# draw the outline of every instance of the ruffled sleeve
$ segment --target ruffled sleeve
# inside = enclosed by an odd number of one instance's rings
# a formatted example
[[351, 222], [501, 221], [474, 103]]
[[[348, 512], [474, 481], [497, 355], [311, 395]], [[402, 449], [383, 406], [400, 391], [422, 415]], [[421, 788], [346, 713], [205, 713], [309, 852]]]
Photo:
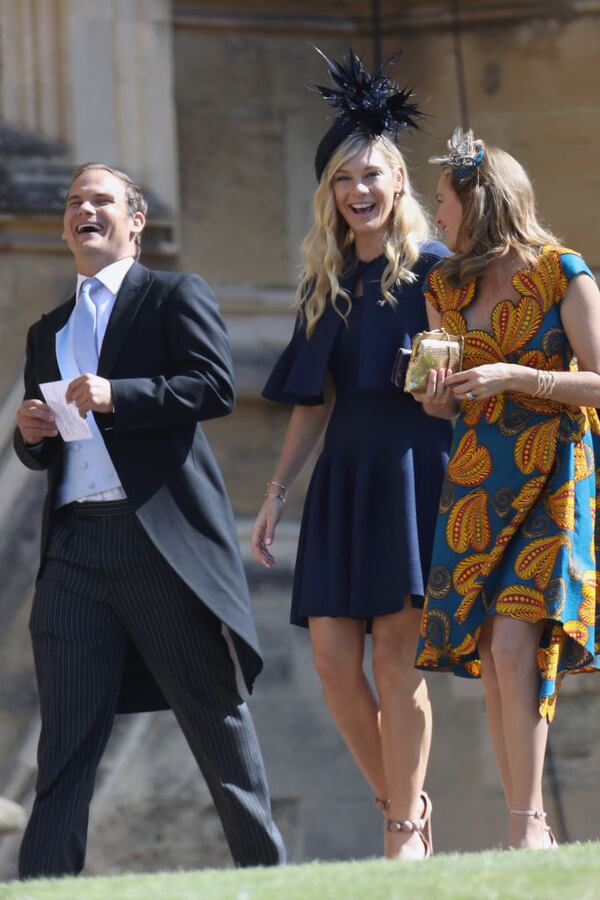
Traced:
[[318, 322], [310, 338], [307, 339], [304, 323], [297, 319], [291, 340], [275, 364], [262, 392], [264, 398], [278, 403], [306, 405], [318, 405], [324, 403], [323, 389], [331, 350], [342, 320], [332, 307], [328, 306]]

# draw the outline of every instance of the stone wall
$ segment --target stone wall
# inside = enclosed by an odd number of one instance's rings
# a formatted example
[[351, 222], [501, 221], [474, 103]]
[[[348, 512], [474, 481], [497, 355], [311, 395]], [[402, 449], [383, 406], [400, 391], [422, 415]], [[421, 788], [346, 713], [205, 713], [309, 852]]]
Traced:
[[[310, 218], [310, 196], [314, 187], [312, 163], [316, 141], [326, 126], [326, 106], [305, 87], [324, 76], [324, 66], [309, 45], [315, 43], [334, 56], [343, 53], [349, 42], [369, 61], [373, 47], [364, 27], [369, 3], [319, 4], [321, 19], [309, 17], [300, 35], [295, 28], [298, 4], [259, 3], [263, 27], [250, 28], [236, 3], [218, 5], [221, 17], [209, 19], [210, 4], [178, 1], [174, 5], [175, 84], [180, 142], [182, 209], [182, 255], [185, 263], [200, 266], [214, 282], [231, 281], [252, 285], [294, 284], [299, 242]], [[394, 20], [392, 12], [399, 4], [388, 4], [388, 15], [397, 24], [384, 30], [383, 57], [403, 50], [396, 69], [398, 80], [413, 83], [420, 102], [429, 115], [422, 137], [407, 136], [404, 144], [416, 184], [432, 207], [436, 172], [425, 163], [466, 115], [476, 133], [514, 153], [526, 165], [534, 181], [542, 215], [569, 244], [581, 249], [592, 265], [600, 266], [593, 202], [589, 202], [594, 176], [592, 161], [600, 144], [598, 105], [600, 73], [596, 52], [600, 31], [600, 3], [487, 3], [464, 3], [460, 42], [464, 65], [466, 108], [461, 108], [456, 59], [456, 35], [445, 4], [405, 3]]]

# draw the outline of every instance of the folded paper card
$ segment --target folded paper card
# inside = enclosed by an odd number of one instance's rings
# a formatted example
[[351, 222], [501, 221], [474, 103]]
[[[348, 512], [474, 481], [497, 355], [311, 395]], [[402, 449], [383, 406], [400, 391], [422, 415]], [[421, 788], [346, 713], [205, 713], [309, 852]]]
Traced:
[[92, 439], [93, 434], [85, 418], [81, 417], [75, 403], [67, 403], [65, 398], [70, 379], [40, 384], [40, 389], [47, 404], [54, 414], [56, 427], [64, 441], [84, 440]]

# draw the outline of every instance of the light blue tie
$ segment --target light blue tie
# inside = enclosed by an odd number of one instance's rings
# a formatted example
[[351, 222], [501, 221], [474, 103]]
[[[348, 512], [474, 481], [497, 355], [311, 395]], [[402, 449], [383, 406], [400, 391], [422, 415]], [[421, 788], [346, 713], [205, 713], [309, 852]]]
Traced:
[[[82, 282], [74, 314], [73, 324], [74, 328], [74, 351], [80, 374], [90, 373], [95, 375], [98, 365], [97, 328], [97, 310], [96, 303], [99, 298], [96, 290], [101, 286], [101, 282], [95, 278], [90, 278]], [[96, 291], [96, 298], [93, 297]]]

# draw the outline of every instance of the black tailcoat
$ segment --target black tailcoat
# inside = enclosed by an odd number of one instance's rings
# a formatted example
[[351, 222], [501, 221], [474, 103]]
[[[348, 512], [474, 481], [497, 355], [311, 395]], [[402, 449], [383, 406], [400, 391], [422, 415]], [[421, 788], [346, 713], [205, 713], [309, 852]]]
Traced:
[[[196, 275], [153, 271], [135, 262], [126, 276], [115, 302], [100, 353], [98, 375], [111, 380], [115, 413], [94, 415], [114, 466], [141, 525], [165, 559], [207, 607], [230, 629], [244, 677], [249, 690], [262, 665], [232, 511], [220, 471], [198, 422], [228, 414], [234, 405], [233, 375], [227, 335], [214, 295], [205, 281]], [[75, 297], [36, 321], [28, 333], [24, 397], [42, 399], [39, 383], [61, 379], [55, 352], [55, 335], [66, 323], [74, 307]], [[19, 458], [31, 469], [47, 469], [48, 487], [43, 516], [40, 573], [43, 566], [57, 489], [63, 471], [63, 438], [46, 439], [38, 449], [26, 447], [17, 429], [14, 443]], [[119, 706], [121, 712], [166, 708], [166, 702], [132, 647], [125, 673]]]

